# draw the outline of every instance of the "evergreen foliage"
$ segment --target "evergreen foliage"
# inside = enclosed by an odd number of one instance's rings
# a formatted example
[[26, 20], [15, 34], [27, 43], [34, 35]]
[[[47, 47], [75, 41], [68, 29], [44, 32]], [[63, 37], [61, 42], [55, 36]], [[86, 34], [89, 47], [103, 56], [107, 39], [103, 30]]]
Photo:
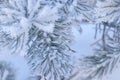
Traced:
[[[72, 58], [71, 54], [75, 53], [75, 51], [71, 49], [70, 45], [73, 40], [72, 30], [71, 32], [72, 27], [76, 27], [78, 31], [81, 31], [81, 26], [80, 28], [81, 23], [85, 23], [89, 24], [91, 23], [97, 25], [96, 28], [96, 32], [100, 30], [102, 30], [102, 36], [99, 42], [96, 43], [97, 49], [95, 49], [95, 54], [92, 56], [87, 56], [83, 59], [80, 62], [80, 67], [84, 68], [82, 72], [87, 72], [87, 76], [85, 76], [85, 80], [89, 79], [90, 80], [97, 79], [100, 77], [109, 73], [113, 70], [115, 66], [117, 66], [120, 60], [119, 57], [120, 57], [119, 53], [120, 49], [119, 50], [120, 44], [120, 13], [120, 1], [118, 0], [0, 0], [0, 47], [2, 47], [7, 48], [10, 54], [12, 55], [17, 53], [19, 54], [17, 55], [22, 54], [24, 58], [28, 61], [28, 65], [30, 65], [30, 67], [32, 75], [36, 75], [39, 74], [43, 76], [48, 80], [67, 80], [66, 76], [67, 78], [71, 76], [71, 72], [75, 66], [72, 62]], [[1, 66], [3, 64], [0, 64], [0, 69], [2, 69]], [[2, 74], [1, 72], [0, 75]]]

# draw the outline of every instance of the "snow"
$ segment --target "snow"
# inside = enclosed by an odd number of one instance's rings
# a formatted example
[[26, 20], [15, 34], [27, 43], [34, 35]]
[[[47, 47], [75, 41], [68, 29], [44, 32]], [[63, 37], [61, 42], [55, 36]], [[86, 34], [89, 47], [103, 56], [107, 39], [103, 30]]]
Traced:
[[118, 68], [117, 66], [112, 73], [108, 75], [108, 77], [104, 80], [120, 80], [120, 74], [119, 76], [120, 72], [120, 67], [119, 69], [120, 65], [119, 64]]
[[[103, 1], [97, 1], [96, 7], [97, 5], [96, 11], [96, 15], [95, 13], [96, 19], [95, 21], [98, 23], [100, 23], [104, 21], [105, 22], [109, 22], [109, 23], [113, 22], [119, 23], [119, 16], [120, 16], [119, 11], [120, 7], [118, 6], [119, 4], [119, 0], [118, 2], [116, 1], [115, 3], [115, 0], [107, 0]], [[115, 6], [116, 6], [116, 7], [115, 8]], [[118, 22], [117, 22], [117, 21], [118, 21]]]
[[21, 27], [25, 28], [25, 27], [29, 28], [31, 26], [31, 22], [26, 18], [25, 17], [21, 17], [20, 23], [21, 25]]
[[[76, 51], [77, 51], [76, 57], [75, 55], [73, 58], [74, 61], [75, 59], [78, 60], [78, 59], [83, 57], [86, 56], [93, 54], [93, 47], [90, 45], [95, 41], [100, 38], [101, 35], [98, 35], [96, 40], [95, 38], [94, 40], [95, 28], [94, 30], [95, 26], [96, 25], [88, 24], [83, 24], [81, 25], [82, 29], [83, 32], [81, 33], [79, 33], [77, 29], [74, 27], [72, 28], [73, 34], [75, 37], [74, 37], [75, 39], [73, 45], [72, 43], [72, 48]], [[3, 52], [0, 53], [0, 60], [3, 60], [9, 63], [12, 63], [14, 68], [18, 70], [18, 73], [15, 75], [19, 75], [17, 80], [25, 80], [25, 77], [26, 79], [29, 75], [29, 71], [28, 67], [29, 68], [27, 64], [26, 63], [25, 59], [20, 57], [21, 55], [20, 56], [16, 55], [15, 55], [5, 54], [7, 53], [9, 52], [7, 50], [3, 50], [1, 49]], [[119, 80], [120, 78], [118, 74], [120, 73], [120, 69], [116, 68], [113, 72], [112, 74], [106, 76], [103, 80]], [[23, 54], [22, 57], [24, 54], [24, 52], [25, 51], [21, 52]], [[78, 75], [77, 77], [73, 79], [73, 80], [77, 79]], [[5, 74], [7, 75], [7, 71]], [[6, 53], [4, 54], [2, 53]]]
[[[25, 34], [26, 37], [29, 30], [33, 25], [37, 27], [39, 27], [37, 28], [46, 32], [53, 32], [54, 28], [55, 19], [56, 21], [59, 18], [57, 14], [58, 14], [58, 7], [52, 8], [48, 6], [47, 5], [42, 8], [44, 9], [39, 10], [40, 6], [40, 1], [42, 0], [34, 1], [32, 0], [28, 1], [28, 7], [25, 3], [21, 2], [24, 0], [19, 0], [15, 1], [10, 0], [9, 3], [10, 3], [9, 6], [13, 8], [8, 8], [8, 7], [6, 4], [7, 7], [1, 5], [2, 8], [0, 10], [2, 14], [0, 14], [0, 25], [6, 33], [11, 34], [12, 37], [17, 37], [21, 35], [22, 33], [26, 33]], [[28, 10], [28, 12], [25, 12], [24, 7], [25, 6], [27, 6]], [[27, 17], [26, 14], [29, 14]], [[36, 6], [33, 6], [34, 5]], [[47, 12], [49, 13], [46, 13]]]
[[94, 30], [95, 26], [96, 25], [89, 24], [91, 25], [87, 24], [82, 24], [80, 27], [82, 28], [82, 32], [80, 34], [78, 30], [77, 32], [77, 29], [73, 27], [72, 29], [73, 33], [73, 34], [75, 37], [74, 44], [73, 42], [72, 48], [76, 50], [74, 51], [77, 51], [78, 54], [76, 56], [80, 58], [81, 58], [88, 55], [92, 55], [93, 53], [92, 48], [93, 50], [93, 46], [90, 45], [94, 43], [94, 41], [98, 40], [94, 38], [95, 32], [95, 28]]
[[56, 13], [58, 13], [58, 9], [56, 7], [54, 8], [49, 7], [51, 6], [46, 6], [41, 10], [43, 11], [39, 11], [39, 13], [36, 19], [42, 21], [40, 20], [44, 21], [49, 22], [47, 21], [52, 21], [53, 22], [59, 18], [58, 14]]
[[[31, 76], [30, 73], [29, 66], [27, 64], [26, 60], [22, 57], [20, 55], [12, 54], [14, 55], [9, 54], [9, 51], [5, 50], [7, 51], [4, 51], [0, 52], [0, 61], [4, 62], [5, 63], [9, 64], [9, 66], [6, 66], [6, 67], [10, 68], [8, 67], [13, 68], [11, 69], [16, 71], [13, 71], [14, 72], [16, 73], [14, 74], [16, 78], [14, 79], [17, 80], [29, 80], [27, 79]], [[4, 78], [7, 77], [8, 74], [11, 74], [13, 73], [11, 73], [12, 71], [8, 72], [10, 73], [7, 72], [9, 71], [5, 71], [4, 73], [3, 79], [1, 80], [7, 80], [5, 79]]]
[[38, 26], [38, 29], [41, 30], [46, 31], [44, 32], [52, 33], [54, 30], [54, 26], [55, 28], [54, 24], [50, 23], [51, 24], [42, 24], [42, 25], [36, 22], [32, 23], [36, 26]]
[[[6, 7], [2, 6], [2, 9], [0, 6], [0, 27], [2, 27], [2, 30], [9, 34], [13, 37], [15, 38], [19, 36], [24, 33], [24, 50], [23, 48], [20, 52], [18, 51], [14, 54], [10, 54], [10, 50], [2, 48], [0, 48], [0, 61], [10, 64], [10, 68], [11, 66], [15, 71], [16, 79], [14, 80], [27, 80], [31, 75], [30, 71], [29, 66], [26, 61], [24, 57], [27, 53], [27, 49], [26, 44], [28, 40], [28, 32], [30, 28], [34, 25], [35, 26], [40, 30], [44, 31], [48, 33], [53, 33], [55, 25], [55, 21], [59, 19], [60, 17], [58, 14], [58, 9], [62, 7], [64, 5], [56, 6], [58, 7], [53, 7], [46, 5], [42, 6], [44, 7], [39, 7], [41, 6], [40, 2], [43, 0], [26, 0], [28, 1], [28, 5], [27, 7], [29, 16], [25, 16], [25, 10], [23, 9], [25, 4], [22, 3], [24, 2], [21, 2], [25, 0], [9, 0], [10, 6], [15, 7], [15, 9], [13, 9]], [[97, 37], [96, 39], [94, 38], [95, 34], [95, 25], [91, 24], [80, 24], [81, 25], [81, 28], [78, 27], [79, 26], [79, 24], [75, 23], [74, 20], [72, 21], [73, 17], [74, 19], [74, 14], [72, 14], [73, 16], [69, 18], [68, 17], [68, 22], [71, 22], [72, 27], [72, 31], [74, 36], [74, 41], [71, 45], [71, 48], [77, 52], [74, 54], [73, 55], [73, 62], [78, 62], [78, 59], [80, 59], [84, 57], [85, 56], [91, 55], [95, 52], [93, 52], [94, 46], [91, 45], [101, 37], [101, 34], [97, 35]], [[115, 19], [119, 17], [119, 12], [120, 7], [116, 8], [104, 8], [103, 10], [103, 7], [111, 5], [113, 2], [113, 0], [106, 0], [107, 4], [103, 4], [103, 2], [100, 2], [96, 4], [97, 6], [98, 7], [96, 10], [97, 14], [95, 17], [102, 17], [98, 19], [95, 20], [99, 23], [100, 23], [103, 21], [107, 22], [107, 21], [111, 22], [115, 21]], [[120, 69], [116, 68], [115, 69], [112, 73], [105, 76], [104, 80], [119, 80], [120, 78], [118, 74], [120, 73]], [[5, 70], [3, 77], [0, 77], [0, 79], [5, 80], [8, 74], [9, 76], [9, 71]], [[86, 4], [91, 4], [91, 5], [91, 7], [94, 7], [96, 5], [92, 5], [96, 3], [95, 0], [91, 0], [93, 1], [90, 1]], [[113, 14], [115, 15], [111, 15], [106, 17], [105, 16], [113, 11], [115, 11], [114, 10], [119, 11]], [[81, 20], [81, 19], [84, 16], [82, 15], [80, 16], [76, 18], [76, 19]], [[52, 60], [57, 57], [53, 56], [55, 55], [51, 55], [54, 57], [49, 58]], [[82, 33], [79, 33], [78, 29], [80, 30], [82, 27]], [[74, 4], [76, 7], [77, 5], [76, 0]], [[21, 10], [19, 11], [17, 11], [16, 8], [19, 9]], [[78, 71], [78, 69], [75, 69], [75, 71]], [[78, 80], [78, 78], [77, 78], [73, 80]], [[102, 9], [100, 9], [98, 10], [98, 8], [100, 8]], [[50, 42], [49, 39], [48, 42]], [[72, 8], [71, 11], [72, 13]], [[100, 13], [102, 12], [103, 14]], [[75, 27], [76, 26], [77, 26], [77, 28]], [[86, 1], [88, 0], [84, 0]], [[42, 80], [44, 80], [43, 78]]]
[[[81, 74], [81, 70], [80, 71], [79, 61], [76, 60], [80, 59], [84, 58], [82, 57], [93, 55], [95, 46], [91, 46], [91, 43], [92, 45], [95, 41], [99, 40], [102, 34], [101, 33], [97, 34], [97, 38], [94, 38], [95, 34], [95, 25], [91, 24], [83, 24], [81, 25], [82, 29], [82, 33], [80, 33], [76, 30], [77, 29], [73, 27], [72, 30], [75, 37], [73, 38], [75, 39], [73, 45], [72, 44], [72, 49], [73, 49], [78, 52], [77, 53], [73, 58], [74, 62], [78, 63], [75, 65], [77, 65], [74, 70], [73, 73], [77, 73], [77, 75], [72, 79], [69, 80], [80, 80], [78, 79], [82, 80], [82, 79], [81, 75], [85, 75], [86, 75], [88, 74], [83, 74], [83, 73]], [[102, 79], [103, 80], [119, 80], [120, 78], [119, 73], [120, 75], [120, 68], [119, 70], [120, 65], [118, 65], [113, 71], [113, 72], [109, 74], [104, 76]], [[94, 79], [97, 80], [99, 79]]]

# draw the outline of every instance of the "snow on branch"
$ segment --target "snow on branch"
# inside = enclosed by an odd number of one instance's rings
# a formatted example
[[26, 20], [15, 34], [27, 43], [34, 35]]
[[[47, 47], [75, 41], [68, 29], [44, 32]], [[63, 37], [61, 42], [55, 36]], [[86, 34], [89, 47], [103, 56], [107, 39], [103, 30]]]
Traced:
[[119, 13], [120, 9], [120, 1], [118, 0], [106, 0], [102, 2], [98, 2], [97, 4], [96, 13], [96, 18], [97, 16], [96, 21], [98, 23], [106, 22], [110, 23], [115, 22], [113, 23], [119, 24], [120, 22], [120, 13], [119, 15], [120, 11]]

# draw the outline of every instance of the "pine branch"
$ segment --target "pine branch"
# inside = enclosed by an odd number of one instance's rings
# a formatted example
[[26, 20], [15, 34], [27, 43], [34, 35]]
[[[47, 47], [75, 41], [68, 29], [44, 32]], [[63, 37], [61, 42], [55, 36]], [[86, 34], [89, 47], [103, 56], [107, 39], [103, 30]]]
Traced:
[[[72, 67], [71, 63], [68, 62], [72, 62], [70, 60], [70, 53], [73, 53], [69, 46], [67, 45], [70, 43], [70, 39], [69, 35], [70, 37], [69, 27], [67, 27], [64, 25], [56, 24], [56, 26], [54, 32], [55, 33], [47, 33], [43, 31], [37, 31], [37, 28], [30, 29], [34, 31], [30, 32], [30, 39], [28, 43], [30, 47], [28, 53], [27, 57], [29, 61], [29, 62], [32, 66], [33, 72], [36, 73], [36, 71], [40, 73], [46, 77], [49, 76], [49, 80], [61, 80], [62, 78], [63, 77], [71, 71]], [[32, 35], [36, 35], [34, 37], [34, 39]], [[67, 31], [69, 32], [66, 32]], [[35, 33], [32, 33], [33, 32]], [[35, 40], [32, 40], [33, 39]]]
[[120, 3], [119, 5], [120, 1], [116, 0], [108, 0], [101, 2], [101, 3], [100, 5], [99, 2], [100, 4], [99, 0], [97, 5], [98, 7], [96, 13], [95, 12], [96, 18], [96, 23], [100, 23], [104, 22], [113, 23], [117, 25], [119, 24], [119, 20], [120, 14], [119, 16]]
[[108, 26], [104, 26], [107, 28], [108, 27], [108, 30], [105, 30], [102, 32], [106, 34], [103, 34], [104, 38], [102, 38], [106, 40], [104, 43], [103, 40], [99, 43], [97, 43], [97, 44], [99, 48], [97, 49], [95, 49], [95, 54], [92, 56], [88, 56], [84, 58], [81, 62], [83, 63], [84, 67], [83, 67], [85, 71], [83, 72], [87, 72], [88, 76], [84, 79], [91, 78], [91, 80], [95, 78], [96, 79], [100, 78], [100, 79], [104, 77], [106, 75], [110, 73], [112, 73], [113, 69], [119, 64], [120, 58], [120, 52], [119, 54], [120, 48], [119, 49], [120, 45], [120, 41], [119, 37], [120, 33], [119, 32], [120, 28], [118, 27], [114, 27], [113, 29], [113, 26], [111, 30]]

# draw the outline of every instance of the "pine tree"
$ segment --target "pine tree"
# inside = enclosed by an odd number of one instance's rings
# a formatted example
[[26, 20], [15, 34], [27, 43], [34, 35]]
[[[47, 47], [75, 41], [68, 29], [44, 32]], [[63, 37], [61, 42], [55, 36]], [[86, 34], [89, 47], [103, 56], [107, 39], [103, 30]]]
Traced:
[[[45, 77], [49, 80], [61, 80], [65, 78], [63, 77], [68, 77], [70, 72], [73, 67], [71, 59], [71, 53], [74, 53], [74, 49], [73, 51], [69, 46], [72, 40], [72, 36], [71, 29], [72, 26], [77, 26], [78, 30], [80, 30], [79, 25], [80, 22], [84, 21], [88, 22], [92, 19], [91, 14], [92, 10], [91, 12], [93, 6], [88, 6], [90, 5], [86, 2], [88, 1], [80, 0], [30, 0], [4, 0], [0, 2], [0, 46], [2, 47], [6, 47], [12, 55], [17, 53], [22, 55], [27, 59], [28, 63], [31, 67], [33, 75], [41, 74], [41, 75]], [[25, 54], [22, 53], [24, 52]]]
[[85, 66], [83, 68], [86, 70], [82, 72], [87, 72], [87, 76], [85, 76], [85, 80], [89, 79], [89, 80], [100, 79], [100, 80], [106, 75], [110, 73], [112, 73], [113, 69], [116, 68], [116, 67], [119, 63], [120, 58], [119, 55], [120, 55], [119, 52], [120, 48], [119, 47], [120, 42], [119, 38], [120, 34], [119, 33], [120, 30], [119, 25], [120, 27], [119, 22], [120, 21], [119, 18], [120, 18], [119, 14], [120, 4], [119, 5], [120, 1], [118, 0], [106, 0], [102, 1], [99, 2], [99, 0], [96, 5], [97, 6], [95, 16], [95, 24], [97, 24], [96, 29], [98, 30], [102, 30], [102, 35], [101, 39], [97, 44], [96, 42], [97, 48], [96, 50], [95, 48], [95, 54], [93, 56], [89, 56], [85, 57], [82, 61], [81, 59], [81, 64]]
[[[118, 0], [1, 0], [0, 3], [0, 47], [3, 48], [1, 47], [7, 48], [7, 49], [11, 55], [15, 54], [19, 55], [19, 54], [23, 56], [28, 62], [28, 64], [30, 67], [32, 75], [41, 75], [40, 78], [42, 76], [48, 80], [66, 80], [72, 77], [71, 72], [75, 66], [72, 63], [72, 59], [71, 54], [75, 52], [75, 51], [71, 49], [70, 45], [73, 40], [72, 36], [72, 30], [71, 32], [72, 27], [76, 27], [78, 31], [81, 31], [80, 24], [83, 23], [89, 23], [96, 24], [96, 30], [102, 30], [102, 34], [103, 34], [100, 40], [101, 41], [96, 44], [97, 48], [96, 50], [95, 48], [95, 54], [92, 56], [88, 56], [83, 59], [80, 61], [80, 65], [83, 69], [83, 72], [87, 72], [87, 76], [85, 76], [85, 80], [89, 79], [90, 80], [95, 79], [99, 79], [96, 77], [101, 77], [106, 74], [110, 73], [118, 63], [119, 61], [119, 46], [120, 42], [119, 38], [120, 34], [119, 32], [120, 28], [119, 29], [120, 23], [120, 17], [119, 13], [120, 5], [120, 1]], [[4, 66], [3, 63], [1, 61], [0, 68], [1, 70]]]

